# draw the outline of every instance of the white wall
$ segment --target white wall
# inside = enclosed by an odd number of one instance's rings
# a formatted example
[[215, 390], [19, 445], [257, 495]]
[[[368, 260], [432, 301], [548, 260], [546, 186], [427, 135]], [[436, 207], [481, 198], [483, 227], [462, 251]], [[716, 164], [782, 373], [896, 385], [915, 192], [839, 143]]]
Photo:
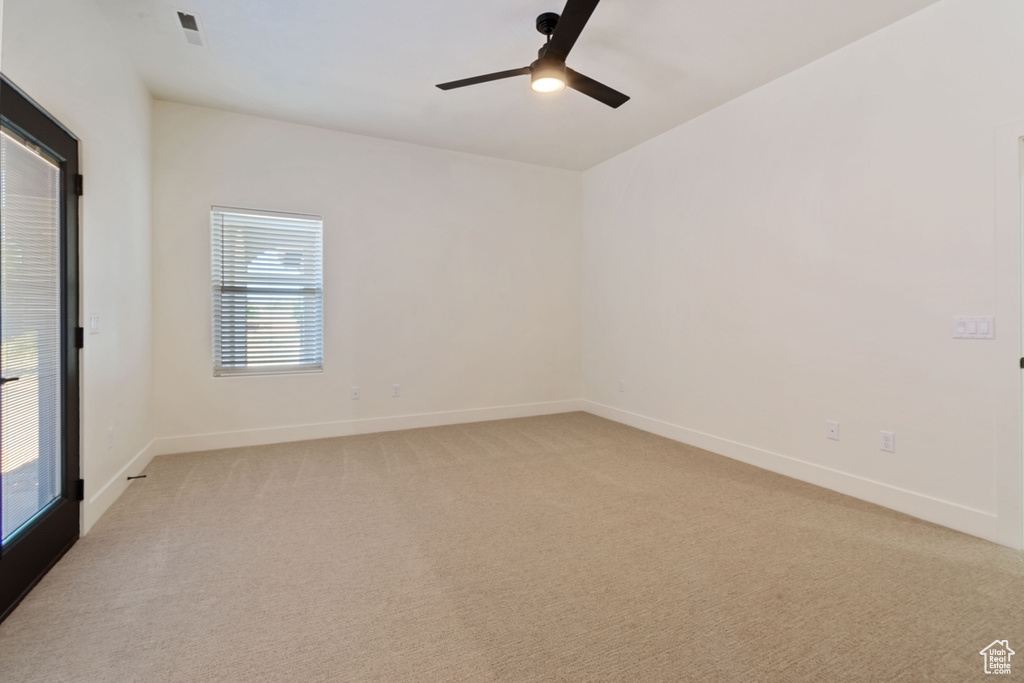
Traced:
[[[82, 365], [83, 403], [82, 471], [86, 486], [83, 526], [86, 530], [125, 488], [124, 474], [135, 464], [141, 465], [151, 436], [149, 419], [151, 376], [150, 201], [150, 97], [115, 42], [110, 29], [91, 0], [5, 0], [3, 16], [2, 72], [80, 138], [81, 171], [85, 179], [85, 193], [81, 205], [81, 299], [83, 320], [93, 313], [101, 315], [101, 333], [87, 336]], [[114, 442], [108, 443], [109, 426], [114, 426]]]
[[[154, 272], [156, 426], [160, 453], [572, 409], [579, 406], [581, 202], [581, 174], [460, 154], [190, 106], [157, 101], [154, 112]], [[325, 220], [325, 368], [323, 374], [214, 378], [212, 374], [209, 211], [216, 205], [318, 214]], [[361, 400], [351, 401], [348, 394], [352, 385], [361, 387]], [[401, 398], [390, 397], [394, 383], [401, 384]]]
[[[1016, 159], [1016, 138], [995, 133], [1000, 124], [1024, 117], [1024, 4], [1013, 0], [946, 0], [584, 173], [583, 395], [589, 410], [1020, 548], [1021, 540], [1019, 409], [1020, 301], [1018, 287], [1019, 223], [994, 221], [996, 139]], [[952, 317], [997, 315], [995, 341], [952, 340]], [[879, 429], [896, 432], [896, 454], [878, 449]], [[841, 421], [841, 441], [825, 440], [825, 420]]]

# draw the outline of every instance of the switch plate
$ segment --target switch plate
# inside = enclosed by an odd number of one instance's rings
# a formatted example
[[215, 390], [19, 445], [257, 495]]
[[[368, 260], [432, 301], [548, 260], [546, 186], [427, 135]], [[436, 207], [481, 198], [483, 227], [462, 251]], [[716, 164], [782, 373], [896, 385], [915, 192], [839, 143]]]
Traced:
[[826, 435], [828, 439], [835, 440], [839, 441], [839, 423], [836, 421], [826, 421]]
[[400, 395], [400, 385], [398, 384], [393, 384], [392, 391], [392, 396], [395, 397], [399, 397]]
[[880, 450], [891, 453], [895, 453], [895, 436], [893, 432], [884, 431], [880, 431], [880, 439], [879, 446]]
[[100, 331], [100, 316], [97, 314], [91, 314], [89, 322], [89, 334], [98, 334]]
[[620, 380], [619, 383], [619, 391], [621, 392], [625, 392], [626, 390], [626, 384], [625, 380]]
[[975, 316], [973, 317], [958, 317], [954, 318], [953, 331], [953, 337], [959, 339], [994, 339], [994, 317], [990, 316]]
[[359, 400], [360, 396], [360, 390], [358, 386], [352, 386], [350, 396], [352, 400]]

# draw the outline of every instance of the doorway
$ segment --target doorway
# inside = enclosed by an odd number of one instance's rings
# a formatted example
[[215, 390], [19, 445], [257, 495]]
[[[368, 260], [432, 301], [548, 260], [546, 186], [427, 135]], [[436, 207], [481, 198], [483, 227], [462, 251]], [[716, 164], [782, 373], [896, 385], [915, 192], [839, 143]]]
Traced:
[[0, 620], [4, 619], [79, 537], [81, 488], [79, 476], [79, 360], [80, 332], [78, 326], [78, 140], [5, 78], [0, 77], [0, 490]]

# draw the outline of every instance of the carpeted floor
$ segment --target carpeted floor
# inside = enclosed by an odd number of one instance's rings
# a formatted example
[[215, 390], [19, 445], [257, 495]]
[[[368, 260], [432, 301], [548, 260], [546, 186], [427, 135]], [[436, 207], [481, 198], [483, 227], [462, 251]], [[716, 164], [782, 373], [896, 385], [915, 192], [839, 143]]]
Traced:
[[13, 681], [358, 681], [373, 680], [658, 681], [965, 681], [985, 678], [979, 650], [998, 638], [1017, 650], [1010, 679], [1024, 675], [1024, 557], [1021, 553], [586, 414], [557, 415], [157, 458], [87, 536], [78, 543], [0, 627], [0, 680]]

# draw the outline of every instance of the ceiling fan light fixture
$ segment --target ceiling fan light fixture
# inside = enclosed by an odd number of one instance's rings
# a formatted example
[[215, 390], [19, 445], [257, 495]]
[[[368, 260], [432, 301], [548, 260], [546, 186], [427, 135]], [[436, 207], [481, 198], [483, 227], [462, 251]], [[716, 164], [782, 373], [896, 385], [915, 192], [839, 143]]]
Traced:
[[565, 84], [563, 80], [557, 77], [535, 77], [530, 85], [535, 92], [544, 93], [551, 93], [560, 91], [565, 88]]
[[531, 66], [531, 87], [535, 92], [544, 93], [551, 93], [563, 90], [566, 85], [566, 68], [564, 63], [551, 60], [539, 60]]

